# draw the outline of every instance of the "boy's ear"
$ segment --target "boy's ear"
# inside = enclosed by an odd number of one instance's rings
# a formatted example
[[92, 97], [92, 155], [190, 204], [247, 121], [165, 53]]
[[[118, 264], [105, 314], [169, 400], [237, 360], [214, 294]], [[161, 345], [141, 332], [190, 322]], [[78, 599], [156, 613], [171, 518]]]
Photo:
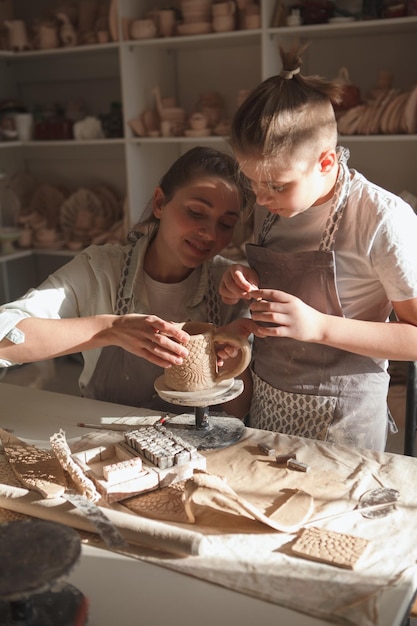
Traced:
[[321, 153], [319, 160], [320, 171], [323, 173], [331, 172], [337, 162], [337, 158], [336, 151], [332, 149], [330, 149]]
[[152, 204], [153, 210], [153, 214], [156, 218], [160, 219], [162, 214], [162, 209], [164, 204], [165, 198], [165, 196], [161, 188], [162, 187], [156, 187], [153, 195]]

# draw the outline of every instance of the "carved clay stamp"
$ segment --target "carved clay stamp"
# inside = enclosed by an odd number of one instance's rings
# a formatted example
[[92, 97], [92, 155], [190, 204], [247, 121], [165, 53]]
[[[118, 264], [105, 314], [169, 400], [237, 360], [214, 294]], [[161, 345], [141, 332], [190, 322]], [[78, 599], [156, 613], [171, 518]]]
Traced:
[[354, 569], [360, 559], [363, 555], [369, 543], [366, 539], [343, 533], [321, 529], [314, 527], [310, 527], [302, 530], [300, 535], [292, 547], [292, 552], [301, 557], [348, 569]]

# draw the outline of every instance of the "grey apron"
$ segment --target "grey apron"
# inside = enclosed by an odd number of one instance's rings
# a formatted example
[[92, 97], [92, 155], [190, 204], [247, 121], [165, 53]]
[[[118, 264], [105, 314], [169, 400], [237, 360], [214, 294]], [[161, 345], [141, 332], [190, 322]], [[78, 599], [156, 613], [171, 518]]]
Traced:
[[[162, 368], [117, 346], [108, 346], [102, 350], [91, 379], [82, 391], [85, 397], [121, 404], [136, 406], [173, 413], [177, 411], [182, 413], [185, 408], [167, 403], [158, 397], [154, 389], [154, 380], [164, 373]], [[115, 314], [122, 315], [134, 311], [133, 301], [134, 297], [133, 283], [136, 270], [135, 254], [135, 241], [128, 251], [123, 266], [114, 309]], [[219, 307], [220, 301], [210, 270], [208, 277], [209, 286], [207, 296], [207, 320], [217, 326], [220, 325]]]
[[[388, 421], [387, 399], [389, 375], [372, 359], [328, 346], [275, 337], [255, 338], [252, 369], [254, 389], [250, 413], [250, 426], [304, 437], [384, 451], [386, 441]], [[249, 265], [258, 272], [260, 288], [280, 290], [292, 294], [319, 311], [331, 315], [343, 316], [336, 285], [334, 245], [349, 193], [350, 175], [346, 161], [349, 153], [343, 149], [339, 154], [339, 172], [332, 208], [318, 250], [293, 253], [278, 253], [264, 247], [265, 240], [272, 225], [278, 216], [270, 214], [266, 217], [258, 243], [246, 246]]]

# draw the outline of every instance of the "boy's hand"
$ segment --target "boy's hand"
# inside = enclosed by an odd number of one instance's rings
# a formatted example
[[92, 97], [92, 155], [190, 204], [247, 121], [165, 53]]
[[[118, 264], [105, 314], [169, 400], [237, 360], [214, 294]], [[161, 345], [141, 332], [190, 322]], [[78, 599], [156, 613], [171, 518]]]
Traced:
[[252, 297], [250, 293], [252, 291], [258, 289], [259, 280], [256, 272], [252, 269], [244, 265], [236, 264], [229, 267], [225, 272], [220, 283], [219, 292], [225, 304], [235, 304], [241, 299], [250, 300]]
[[323, 339], [326, 315], [304, 303], [301, 299], [282, 291], [267, 289], [263, 289], [252, 292], [254, 301], [249, 305], [253, 322], [263, 322], [262, 326], [257, 325], [253, 332], [258, 337], [274, 336], [279, 337], [289, 337], [300, 341], [311, 342], [319, 342]]

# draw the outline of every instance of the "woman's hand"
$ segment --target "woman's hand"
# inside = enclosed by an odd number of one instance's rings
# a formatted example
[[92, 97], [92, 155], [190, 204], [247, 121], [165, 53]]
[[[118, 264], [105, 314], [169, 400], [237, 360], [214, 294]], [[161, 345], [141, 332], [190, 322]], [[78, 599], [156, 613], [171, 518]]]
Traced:
[[320, 343], [323, 339], [327, 316], [311, 307], [298, 298], [285, 292], [268, 289], [262, 289], [252, 292], [253, 301], [249, 306], [253, 322], [263, 322], [262, 326], [256, 324], [251, 331], [258, 337], [274, 336], [279, 337], [289, 337], [300, 341]]
[[189, 334], [180, 329], [178, 325], [164, 320], [154, 315], [126, 314], [115, 318], [111, 328], [103, 332], [103, 338], [107, 345], [116, 345], [161, 367], [166, 368], [174, 364], [181, 364], [188, 352], [185, 346], [189, 340]]
[[220, 283], [219, 292], [225, 304], [235, 304], [241, 299], [249, 300], [252, 298], [251, 291], [258, 288], [259, 280], [256, 272], [252, 269], [244, 265], [236, 264], [229, 267], [225, 272]]
[[[258, 327], [250, 318], [239, 318], [228, 324], [217, 328], [218, 332], [231, 334], [232, 335], [237, 335], [244, 338], [248, 338], [253, 332], [253, 328]], [[240, 350], [236, 345], [230, 344], [216, 344], [217, 361], [218, 367], [222, 367], [224, 365], [224, 361], [230, 358], [234, 358], [238, 356]]]

